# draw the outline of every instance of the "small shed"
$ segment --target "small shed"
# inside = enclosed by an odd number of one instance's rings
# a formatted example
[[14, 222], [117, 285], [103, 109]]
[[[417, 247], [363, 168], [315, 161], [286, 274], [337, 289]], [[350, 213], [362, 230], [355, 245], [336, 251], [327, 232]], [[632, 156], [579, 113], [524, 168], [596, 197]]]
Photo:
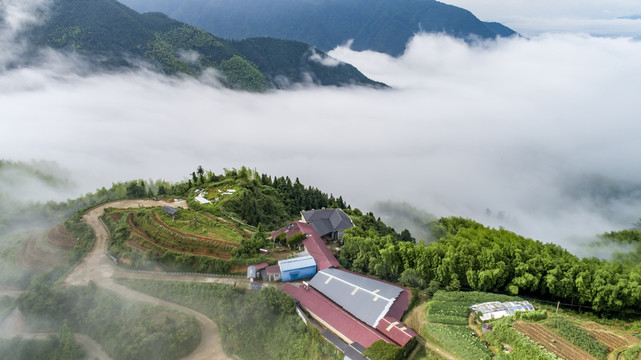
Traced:
[[248, 266], [247, 271], [247, 278], [252, 279], [260, 278], [264, 278], [264, 274], [263, 270], [268, 267], [268, 263], [264, 262], [264, 263], [253, 265]]
[[313, 277], [316, 273], [317, 270], [315, 261], [312, 256], [304, 256], [295, 258], [277, 261], [281, 271], [281, 279], [283, 282], [296, 280], [300, 279]]
[[175, 220], [175, 216], [177, 212], [178, 214], [179, 209], [174, 208], [169, 206], [163, 206], [162, 209], [164, 211], [168, 214], [172, 216], [172, 221]]
[[266, 277], [267, 277], [266, 281], [279, 281], [281, 278], [281, 271], [279, 265], [273, 265], [265, 268]]

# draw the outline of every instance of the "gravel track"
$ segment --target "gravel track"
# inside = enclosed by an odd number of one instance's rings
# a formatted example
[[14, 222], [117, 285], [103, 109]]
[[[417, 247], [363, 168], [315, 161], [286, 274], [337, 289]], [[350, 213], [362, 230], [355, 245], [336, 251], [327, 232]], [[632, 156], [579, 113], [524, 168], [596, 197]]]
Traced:
[[199, 324], [202, 335], [202, 341], [192, 354], [183, 359], [188, 360], [220, 360], [233, 359], [224, 353], [221, 342], [217, 325], [210, 319], [204, 315], [191, 309], [135, 291], [115, 283], [114, 278], [128, 278], [162, 280], [170, 280], [216, 282], [231, 284], [235, 282], [240, 286], [248, 286], [248, 282], [244, 279], [224, 278], [215, 278], [200, 276], [190, 276], [138, 273], [129, 273], [119, 269], [112, 262], [107, 254], [107, 248], [109, 237], [106, 229], [99, 218], [107, 207], [120, 208], [128, 208], [162, 206], [187, 207], [186, 201], [168, 203], [170, 202], [148, 200], [125, 200], [104, 204], [92, 209], [83, 216], [83, 220], [94, 229], [96, 236], [94, 247], [75, 269], [66, 277], [65, 282], [70, 285], [86, 285], [89, 281], [93, 281], [99, 286], [110, 290], [125, 298], [148, 303], [166, 306], [188, 314], [194, 315]]

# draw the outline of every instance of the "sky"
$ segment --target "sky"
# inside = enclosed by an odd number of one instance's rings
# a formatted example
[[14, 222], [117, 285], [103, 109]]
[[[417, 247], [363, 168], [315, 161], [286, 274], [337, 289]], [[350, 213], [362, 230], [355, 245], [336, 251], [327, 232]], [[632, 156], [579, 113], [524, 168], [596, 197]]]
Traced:
[[[418, 35], [409, 43], [405, 53], [397, 58], [375, 52], [355, 52], [344, 46], [331, 51], [329, 55], [352, 64], [372, 79], [387, 83], [392, 89], [300, 87], [296, 89], [257, 94], [220, 89], [208, 79], [168, 78], [142, 69], [122, 74], [84, 75], [82, 59], [48, 51], [44, 66], [10, 69], [6, 65], [21, 54], [12, 34], [24, 24], [38, 20], [25, 15], [0, 34], [0, 158], [25, 161], [33, 159], [54, 161], [70, 173], [79, 195], [118, 181], [142, 178], [182, 180], [200, 165], [217, 173], [245, 165], [271, 175], [297, 177], [304, 183], [343, 197], [351, 206], [367, 209], [378, 201], [403, 201], [439, 216], [469, 216], [492, 226], [502, 226], [534, 239], [562, 244], [575, 252], [595, 234], [628, 227], [641, 216], [641, 200], [634, 198], [595, 199], [593, 182], [628, 190], [640, 183], [641, 171], [638, 156], [641, 151], [638, 96], [641, 92], [641, 43], [628, 37], [597, 37], [581, 32], [545, 33], [472, 45], [439, 35]], [[19, 7], [22, 1], [8, 0]]]
[[603, 36], [624, 36], [641, 37], [641, 19], [624, 19], [641, 15], [641, 2], [634, 0], [541, 0], [536, 1], [526, 0], [445, 0], [443, 2], [470, 10], [481, 20], [501, 22], [523, 35], [529, 36], [552, 32], [577, 32]]

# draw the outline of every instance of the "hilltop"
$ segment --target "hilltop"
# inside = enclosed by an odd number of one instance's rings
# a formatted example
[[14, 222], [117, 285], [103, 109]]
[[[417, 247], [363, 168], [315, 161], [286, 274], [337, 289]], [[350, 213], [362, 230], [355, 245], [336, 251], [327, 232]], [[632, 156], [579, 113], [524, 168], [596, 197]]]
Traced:
[[51, 48], [68, 53], [79, 54], [92, 65], [91, 71], [108, 71], [147, 67], [164, 74], [172, 75], [181, 74], [199, 77], [212, 68], [219, 74], [218, 79], [226, 87], [255, 91], [263, 91], [270, 88], [286, 88], [298, 83], [339, 86], [350, 85], [385, 86], [369, 79], [352, 66], [329, 58], [325, 53], [301, 42], [261, 38], [232, 41], [222, 39], [200, 29], [172, 19], [161, 13], [151, 13], [141, 14], [114, 0], [92, 0], [86, 1], [54, 0], [44, 22], [25, 32], [23, 36], [30, 40], [32, 47], [27, 55], [21, 58], [25, 64], [38, 62], [43, 49]]
[[169, 0], [121, 0], [126, 4], [141, 12], [160, 11], [180, 20], [225, 38], [238, 39], [259, 36], [265, 36], [306, 42], [326, 52], [353, 39], [351, 46], [355, 51], [372, 50], [396, 56], [402, 54], [408, 41], [418, 32], [441, 33], [468, 40], [511, 36], [516, 34], [513, 30], [499, 23], [481, 21], [467, 10], [433, 0], [405, 0], [397, 1], [375, 0], [319, 0], [311, 1], [289, 0], [270, 1], [248, 0], [195, 0], [191, 1]]
[[[115, 284], [123, 284], [153, 296], [181, 304], [205, 315], [220, 326], [224, 351], [248, 359], [301, 359], [307, 350], [317, 358], [334, 358], [335, 350], [314, 327], [305, 327], [296, 313], [293, 300], [279, 290], [281, 282], [251, 282], [245, 278], [248, 265], [272, 265], [301, 251], [295, 242], [268, 236], [268, 232], [298, 219], [302, 209], [342, 208], [353, 224], [340, 239], [329, 241], [328, 249], [338, 260], [337, 268], [411, 289], [410, 309], [402, 321], [420, 336], [414, 353], [418, 359], [433, 358], [490, 359], [500, 354], [502, 358], [581, 359], [592, 357], [602, 359], [622, 353], [624, 359], [635, 359], [641, 350], [639, 319], [641, 266], [637, 255], [614, 261], [577, 257], [559, 246], [529, 239], [503, 229], [489, 228], [470, 219], [451, 217], [438, 219], [401, 204], [384, 205], [387, 214], [408, 218], [429, 232], [430, 243], [417, 242], [408, 231], [397, 232], [371, 213], [352, 208], [343, 199], [287, 177], [273, 177], [244, 167], [215, 174], [200, 167], [180, 183], [130, 181], [56, 206], [46, 205], [51, 212], [67, 214], [80, 206], [87, 206], [58, 226], [23, 234], [4, 232], [0, 249], [1, 286], [29, 290], [15, 302], [26, 315], [44, 317], [55, 329], [67, 322], [73, 331], [89, 334], [119, 360], [118, 349], [145, 352], [154, 347], [152, 340], [140, 342], [140, 347], [115, 347], [113, 341], [123, 328], [99, 334], [100, 323], [82, 324], [90, 308], [63, 305], [106, 297], [99, 288], [115, 289], [123, 297], [131, 291]], [[471, 305], [489, 302], [507, 302], [529, 300], [538, 311], [499, 319], [487, 319], [469, 310]], [[383, 352], [402, 358], [413, 349], [414, 341], [400, 347], [375, 342], [366, 351], [376, 360]], [[638, 244], [641, 237], [638, 228], [604, 235], [603, 244]], [[166, 322], [167, 327], [141, 336], [150, 339], [175, 333], [173, 322]], [[56, 286], [54, 281], [64, 274], [69, 288]], [[34, 171], [40, 166], [33, 164], [30, 172], [39, 178], [47, 174]], [[6, 315], [15, 306], [11, 301], [0, 313]], [[194, 323], [181, 319], [182, 327], [194, 329]], [[25, 168], [25, 164], [11, 163], [12, 167]], [[307, 239], [302, 232], [292, 238]], [[143, 315], [136, 322], [151, 318]]]

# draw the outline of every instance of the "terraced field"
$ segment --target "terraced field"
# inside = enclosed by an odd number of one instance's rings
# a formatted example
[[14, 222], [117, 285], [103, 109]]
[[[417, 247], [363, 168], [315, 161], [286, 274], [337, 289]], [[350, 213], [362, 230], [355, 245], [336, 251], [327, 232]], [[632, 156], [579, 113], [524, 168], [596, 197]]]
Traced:
[[66, 262], [66, 253], [74, 247], [75, 240], [69, 232], [64, 227], [64, 225], [58, 225], [44, 232], [33, 232], [23, 244], [19, 254], [19, 261], [21, 265], [27, 269], [38, 272], [44, 272], [56, 265], [62, 264]]
[[635, 338], [631, 336], [622, 336], [605, 330], [593, 329], [586, 329], [590, 334], [594, 338], [607, 346], [609, 351], [613, 351], [615, 349], [623, 346], [627, 346], [637, 344], [641, 342], [640, 340]]
[[550, 331], [538, 323], [514, 322], [514, 326], [516, 330], [522, 333], [533, 341], [543, 346], [545, 349], [563, 359], [568, 360], [580, 360], [595, 359], [590, 354], [571, 344], [559, 336]]

